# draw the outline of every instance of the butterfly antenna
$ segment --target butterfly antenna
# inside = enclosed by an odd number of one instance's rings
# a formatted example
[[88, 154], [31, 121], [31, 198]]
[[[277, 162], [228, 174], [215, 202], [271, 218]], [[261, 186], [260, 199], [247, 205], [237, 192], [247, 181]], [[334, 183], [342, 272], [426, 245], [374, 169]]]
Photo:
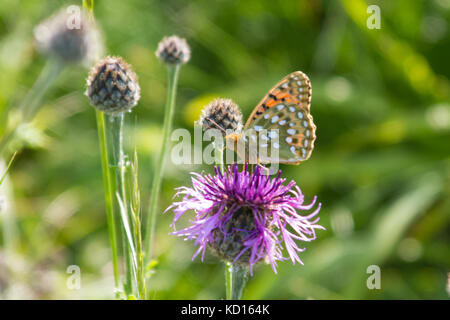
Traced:
[[226, 134], [226, 130], [224, 129], [215, 122], [215, 121], [208, 117], [209, 118], [205, 118], [212, 123], [214, 125], [220, 130]]

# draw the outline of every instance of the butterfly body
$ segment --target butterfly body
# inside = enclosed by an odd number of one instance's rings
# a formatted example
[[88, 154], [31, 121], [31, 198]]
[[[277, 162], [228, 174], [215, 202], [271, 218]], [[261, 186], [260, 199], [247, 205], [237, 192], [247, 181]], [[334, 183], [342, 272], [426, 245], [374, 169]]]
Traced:
[[[256, 163], [276, 163], [297, 164], [308, 159], [314, 147], [316, 127], [310, 114], [311, 92], [311, 86], [309, 78], [302, 71], [297, 71], [288, 75], [275, 85], [257, 105], [246, 122], [242, 133], [234, 133], [226, 136], [226, 140], [231, 140], [235, 143], [243, 142], [246, 146], [238, 154], [245, 159], [256, 159]], [[247, 146], [249, 141], [258, 142], [258, 151]], [[244, 150], [245, 154], [239, 154]]]

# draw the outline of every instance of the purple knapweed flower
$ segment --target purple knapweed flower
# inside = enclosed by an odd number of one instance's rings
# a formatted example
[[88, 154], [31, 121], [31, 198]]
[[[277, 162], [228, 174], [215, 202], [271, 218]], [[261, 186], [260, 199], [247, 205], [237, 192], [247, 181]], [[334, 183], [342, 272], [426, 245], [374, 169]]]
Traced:
[[[185, 240], [195, 240], [198, 249], [194, 255], [193, 259], [202, 251], [202, 261], [208, 245], [213, 252], [225, 261], [249, 266], [252, 273], [253, 265], [262, 260], [270, 263], [275, 274], [278, 261], [289, 260], [282, 255], [283, 243], [293, 264], [297, 261], [303, 264], [298, 255], [305, 248], [299, 248], [296, 241], [313, 241], [316, 237], [315, 229], [325, 229], [317, 223], [320, 217], [316, 217], [321, 207], [320, 203], [312, 213], [304, 216], [298, 212], [312, 209], [316, 202], [315, 196], [311, 204], [304, 205], [304, 197], [299, 187], [292, 181], [284, 186], [285, 179], [281, 177], [281, 170], [275, 178], [265, 175], [261, 166], [257, 166], [252, 174], [246, 165], [240, 173], [238, 166], [234, 164], [226, 169], [225, 173], [220, 172], [219, 166], [215, 168], [215, 175], [193, 173], [192, 182], [192, 187], [179, 187], [175, 196], [184, 195], [183, 200], [173, 203], [167, 210], [172, 209], [175, 215], [172, 225], [175, 230], [171, 234], [185, 237]], [[180, 217], [192, 209], [196, 215], [191, 225], [181, 230], [176, 231], [175, 224]]]

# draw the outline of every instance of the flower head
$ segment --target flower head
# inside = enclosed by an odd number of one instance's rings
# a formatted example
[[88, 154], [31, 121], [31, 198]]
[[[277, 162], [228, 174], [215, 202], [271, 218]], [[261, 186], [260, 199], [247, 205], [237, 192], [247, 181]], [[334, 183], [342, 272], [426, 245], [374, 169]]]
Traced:
[[94, 22], [83, 9], [77, 6], [70, 6], [61, 10], [41, 23], [35, 28], [34, 33], [38, 49], [42, 52], [53, 56], [66, 63], [82, 63], [89, 64], [94, 60], [97, 55], [101, 54], [102, 48], [102, 42], [100, 33]]
[[[316, 237], [315, 229], [325, 229], [316, 223], [320, 220], [316, 216], [320, 210], [321, 204], [310, 214], [303, 216], [298, 212], [310, 210], [315, 206], [316, 196], [311, 204], [305, 205], [303, 195], [294, 181], [284, 184], [287, 179], [281, 178], [281, 170], [275, 178], [265, 175], [261, 166], [257, 166], [252, 174], [245, 165], [241, 172], [236, 164], [227, 168], [223, 174], [217, 166], [214, 175], [202, 175], [194, 173], [192, 180], [192, 187], [182, 187], [177, 190], [176, 196], [181, 195], [185, 196], [181, 201], [173, 203], [167, 210], [171, 209], [176, 213], [172, 225], [175, 229], [172, 234], [185, 237], [186, 240], [194, 240], [198, 248], [193, 259], [202, 251], [202, 260], [208, 246], [221, 258], [230, 262], [249, 265], [252, 272], [252, 266], [262, 260], [268, 261], [276, 274], [277, 261], [288, 260], [282, 255], [283, 242], [291, 261], [303, 264], [297, 253], [305, 250], [297, 245], [296, 241], [313, 241]], [[196, 213], [191, 225], [181, 230], [176, 230], [174, 225], [181, 216], [191, 209]]]
[[160, 59], [167, 64], [172, 65], [179, 64], [183, 64], [189, 61], [191, 53], [190, 48], [185, 39], [174, 35], [169, 37], [164, 37], [160, 42], [156, 51], [156, 56]]
[[205, 131], [212, 128], [217, 129], [223, 129], [223, 131], [230, 130], [237, 132], [241, 131], [243, 126], [242, 121], [242, 114], [240, 111], [238, 106], [230, 99], [216, 99], [208, 104], [203, 110], [200, 119], [197, 123], [202, 126]]
[[140, 98], [140, 89], [136, 75], [129, 65], [121, 57], [106, 57], [100, 61], [92, 69], [87, 81], [87, 85], [86, 94], [90, 100], [91, 104], [98, 109], [108, 113], [115, 113], [127, 111], [135, 106]]

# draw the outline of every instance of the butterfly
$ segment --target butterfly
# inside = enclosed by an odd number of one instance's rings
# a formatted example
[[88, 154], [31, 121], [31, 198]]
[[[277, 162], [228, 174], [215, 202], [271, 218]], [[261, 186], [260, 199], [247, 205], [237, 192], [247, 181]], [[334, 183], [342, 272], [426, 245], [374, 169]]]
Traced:
[[[297, 164], [308, 159], [314, 147], [316, 126], [310, 113], [311, 93], [311, 84], [308, 76], [299, 70], [286, 76], [270, 90], [254, 109], [244, 126], [242, 133], [231, 133], [224, 138], [229, 141], [238, 154], [247, 161], [253, 157], [259, 164], [272, 163]], [[258, 150], [248, 148], [249, 142], [257, 142], [259, 146]], [[236, 144], [244, 142], [245, 146], [239, 153], [239, 146], [236, 150]], [[245, 154], [241, 154], [244, 149]], [[275, 152], [275, 156], [271, 156]]]

